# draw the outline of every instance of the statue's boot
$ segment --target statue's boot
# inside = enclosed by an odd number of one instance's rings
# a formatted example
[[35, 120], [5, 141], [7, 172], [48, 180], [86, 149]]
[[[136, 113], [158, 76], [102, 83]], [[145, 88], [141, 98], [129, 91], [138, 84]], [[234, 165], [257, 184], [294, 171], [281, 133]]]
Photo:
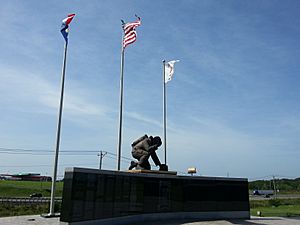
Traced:
[[160, 171], [168, 171], [168, 166], [165, 164], [161, 164], [159, 170]]
[[131, 170], [136, 167], [137, 167], [138, 163], [134, 161], [131, 161], [131, 166], [130, 164], [129, 170]]
[[136, 170], [146, 170], [148, 169], [144, 167], [139, 164], [136, 166]]

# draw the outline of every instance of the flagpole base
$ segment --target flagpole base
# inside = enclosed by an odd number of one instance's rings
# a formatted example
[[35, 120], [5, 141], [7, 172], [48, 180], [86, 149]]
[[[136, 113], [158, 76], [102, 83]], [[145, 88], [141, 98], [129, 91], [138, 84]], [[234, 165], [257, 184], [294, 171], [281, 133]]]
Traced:
[[56, 217], [60, 217], [60, 213], [50, 213], [46, 214], [41, 214], [40, 216], [44, 218], [51, 218]]

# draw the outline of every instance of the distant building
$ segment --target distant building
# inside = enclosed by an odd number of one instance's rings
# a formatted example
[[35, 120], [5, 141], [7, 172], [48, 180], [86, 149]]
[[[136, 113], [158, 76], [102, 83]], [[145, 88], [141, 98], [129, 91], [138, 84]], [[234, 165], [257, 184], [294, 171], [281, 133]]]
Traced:
[[49, 176], [41, 176], [40, 174], [36, 173], [22, 173], [18, 174], [11, 174], [13, 175], [7, 174], [0, 174], [0, 178], [1, 177], [6, 180], [14, 180], [31, 181], [52, 181], [52, 178]]

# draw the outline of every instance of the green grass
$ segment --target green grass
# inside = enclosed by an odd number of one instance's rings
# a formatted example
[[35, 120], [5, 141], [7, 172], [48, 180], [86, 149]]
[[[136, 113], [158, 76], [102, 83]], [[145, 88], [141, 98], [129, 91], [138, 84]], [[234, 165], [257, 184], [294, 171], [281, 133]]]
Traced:
[[287, 217], [296, 216], [300, 216], [300, 205], [280, 205], [282, 206], [274, 207], [260, 207], [252, 209], [251, 210], [251, 215], [256, 216], [257, 216], [257, 211], [260, 211], [262, 216], [265, 217]]
[[[43, 197], [50, 197], [51, 191], [51, 182], [45, 182], [23, 181], [14, 181], [0, 180], [0, 197], [29, 197], [30, 194], [35, 193], [42, 193]], [[5, 204], [0, 204], [0, 217], [10, 216], [29, 215], [40, 214], [49, 212], [49, 203], [41, 204], [7, 204], [3, 203]], [[62, 197], [63, 182], [56, 182], [56, 192], [55, 197]], [[56, 203], [56, 211], [59, 211], [60, 204]]]
[[258, 201], [250, 201], [251, 215], [256, 216], [257, 216], [257, 211], [261, 211], [261, 216], [266, 217], [272, 216], [273, 217], [283, 217], [300, 216], [300, 199], [271, 199], [267, 201], [266, 200]]
[[283, 190], [283, 191], [278, 192], [278, 194], [283, 195], [299, 195], [300, 193], [300, 191], [296, 190], [292, 190], [288, 191]]
[[[21, 205], [1, 204], [0, 207], [0, 217], [15, 216], [26, 215], [30, 215], [45, 214], [49, 212], [49, 204], [41, 204]], [[56, 203], [58, 204], [55, 204], [55, 212], [59, 212], [60, 210], [60, 204]]]
[[[29, 197], [30, 194], [35, 193], [42, 193], [43, 197], [50, 197], [51, 191], [51, 182], [45, 182], [25, 181], [15, 181], [1, 180], [0, 183], [0, 197]], [[56, 189], [55, 196], [57, 197], [62, 197], [63, 182], [57, 182], [56, 185]]]
[[48, 212], [48, 206], [44, 204], [45, 205], [0, 205], [0, 217], [14, 216], [27, 215], [32, 215], [46, 213]]

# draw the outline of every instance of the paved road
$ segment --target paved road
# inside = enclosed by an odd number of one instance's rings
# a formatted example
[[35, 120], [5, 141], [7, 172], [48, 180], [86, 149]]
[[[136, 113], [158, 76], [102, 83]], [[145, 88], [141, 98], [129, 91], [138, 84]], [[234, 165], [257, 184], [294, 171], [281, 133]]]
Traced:
[[[19, 204], [23, 203], [27, 204], [40, 203], [49, 203], [50, 201], [50, 197], [31, 198], [29, 197], [0, 197], [0, 204], [3, 203]], [[57, 202], [61, 202], [62, 200], [61, 196], [60, 198], [55, 198], [56, 203]]]
[[[256, 217], [252, 217], [251, 220], [230, 220], [208, 221], [175, 221], [143, 223], [143, 225], [151, 225], [155, 224], [160, 225], [257, 225], [300, 225], [300, 217], [293, 218], [271, 217], [266, 217], [262, 218]], [[59, 225], [59, 218], [43, 218], [38, 215], [34, 215], [32, 216], [26, 216], [8, 217], [0, 218], [0, 225]]]
[[[298, 194], [292, 194], [286, 195], [278, 194], [277, 197], [279, 199], [296, 199], [300, 198], [300, 195]], [[268, 200], [274, 198], [274, 195], [268, 198], [264, 197], [265, 196], [250, 195], [249, 198], [251, 200]]]

